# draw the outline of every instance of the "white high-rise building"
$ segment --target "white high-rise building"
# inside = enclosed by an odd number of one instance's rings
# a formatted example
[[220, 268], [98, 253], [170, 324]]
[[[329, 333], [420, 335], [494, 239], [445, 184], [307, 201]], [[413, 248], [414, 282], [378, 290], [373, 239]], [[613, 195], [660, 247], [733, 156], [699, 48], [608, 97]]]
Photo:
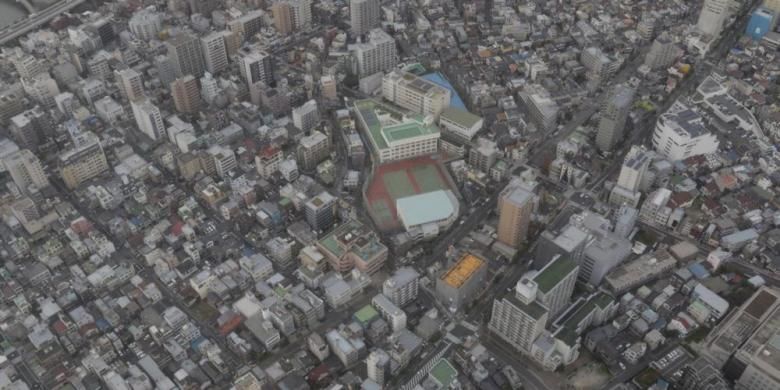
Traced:
[[154, 140], [156, 140], [164, 134], [165, 134], [165, 128], [159, 108], [152, 103], [147, 99], [142, 99], [131, 103], [131, 105], [135, 120], [139, 130]]
[[401, 267], [394, 274], [383, 283], [382, 293], [390, 299], [395, 305], [403, 306], [417, 298], [419, 287], [419, 273], [410, 267]]
[[292, 110], [292, 117], [293, 123], [297, 128], [302, 130], [305, 132], [310, 130], [318, 124], [320, 119], [319, 113], [316, 101], [312, 99], [303, 104], [303, 105]]
[[367, 377], [381, 386], [385, 384], [387, 375], [389, 375], [390, 363], [390, 357], [383, 349], [376, 349], [370, 353], [366, 360]]
[[596, 137], [596, 144], [599, 150], [606, 152], [612, 151], [616, 144], [620, 142], [624, 136], [626, 122], [632, 106], [635, 90], [631, 87], [625, 84], [621, 84], [616, 86], [601, 110], [601, 114], [598, 131]]
[[22, 191], [26, 192], [32, 188], [40, 189], [46, 187], [49, 183], [46, 174], [43, 169], [39, 160], [30, 150], [23, 149], [7, 155], [3, 159], [3, 163], [17, 187]]
[[717, 151], [719, 144], [717, 137], [707, 130], [704, 125], [703, 118], [695, 111], [683, 103], [677, 102], [665, 113], [658, 118], [653, 136], [653, 145], [658, 153], [673, 161], [683, 160], [693, 156], [709, 154]]
[[437, 119], [443, 109], [449, 107], [451, 95], [449, 90], [427, 80], [410, 73], [399, 70], [394, 70], [384, 76], [382, 84], [383, 97], [388, 100], [404, 108], [422, 115], [430, 115]]
[[377, 28], [369, 31], [367, 42], [349, 45], [349, 50], [353, 53], [357, 67], [357, 73], [362, 77], [369, 76], [379, 72], [386, 72], [396, 67], [397, 63], [397, 53], [395, 40], [391, 36], [381, 29]]
[[697, 23], [697, 30], [707, 35], [715, 37], [720, 35], [724, 27], [724, 24], [729, 17], [729, 8], [732, 0], [705, 0]]
[[217, 74], [228, 67], [228, 60], [225, 42], [224, 33], [222, 32], [211, 32], [213, 33], [200, 38], [203, 56], [205, 61], [206, 70], [212, 74]]
[[149, 41], [156, 38], [162, 27], [162, 19], [159, 13], [156, 12], [153, 7], [150, 7], [134, 13], [128, 23], [129, 30], [140, 40], [145, 41]]
[[349, 2], [350, 10], [351, 31], [356, 35], [361, 35], [366, 33], [372, 29], [379, 27], [380, 23], [380, 18], [381, 6], [379, 0], [352, 0]]
[[643, 179], [647, 173], [649, 165], [652, 161], [650, 154], [642, 147], [632, 146], [624, 161], [616, 184], [610, 194], [609, 203], [615, 205], [628, 205], [635, 208], [638, 204], [641, 196], [639, 189]]
[[290, 6], [292, 12], [293, 28], [297, 30], [303, 29], [312, 26], [312, 4], [311, 0], [288, 0], [287, 2]]
[[211, 73], [206, 72], [200, 80], [201, 92], [201, 96], [203, 100], [209, 103], [209, 104], [213, 102], [215, 98], [219, 95], [220, 90], [216, 79], [213, 78]]
[[529, 355], [534, 342], [543, 332], [549, 317], [548, 309], [536, 302], [538, 288], [535, 282], [529, 278], [523, 277], [517, 284], [513, 293], [509, 293], [502, 298], [496, 299], [493, 304], [491, 319], [488, 325], [489, 330], [514, 348]]

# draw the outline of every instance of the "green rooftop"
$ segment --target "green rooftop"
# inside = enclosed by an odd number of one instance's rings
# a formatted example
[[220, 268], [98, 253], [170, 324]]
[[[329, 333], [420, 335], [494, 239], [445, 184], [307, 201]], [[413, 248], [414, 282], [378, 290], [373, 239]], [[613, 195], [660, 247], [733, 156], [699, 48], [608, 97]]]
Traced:
[[453, 381], [455, 381], [458, 375], [457, 370], [445, 359], [441, 359], [434, 366], [431, 370], [430, 375], [440, 384], [441, 388], [449, 388]]
[[391, 126], [384, 127], [382, 131], [386, 140], [392, 143], [393, 142], [401, 140], [420, 136], [430, 134], [433, 132], [430, 127], [427, 127], [415, 121], [413, 122], [406, 122]]
[[578, 265], [568, 257], [561, 256], [549, 263], [534, 277], [534, 280], [537, 284], [540, 292], [547, 293], [560, 282], [563, 278], [571, 273]]
[[536, 320], [541, 319], [544, 315], [548, 313], [548, 310], [535, 301], [534, 301], [527, 305], [521, 301], [512, 293], [505, 296], [505, 299], [509, 301], [512, 305], [518, 308], [531, 317]]
[[379, 316], [379, 314], [374, 307], [370, 305], [366, 305], [359, 310], [354, 314], [354, 318], [359, 322], [364, 325], [369, 323], [377, 317]]
[[442, 110], [440, 116], [458, 124], [464, 127], [470, 128], [482, 119], [478, 116], [471, 113], [465, 110], [460, 109], [452, 107], [447, 107]]
[[[419, 116], [404, 116], [401, 110], [384, 103], [369, 99], [355, 101], [355, 111], [362, 122], [365, 131], [369, 137], [373, 146], [378, 150], [389, 148], [388, 141], [393, 142], [406, 138], [435, 133], [439, 132], [438, 128], [424, 124]], [[394, 124], [382, 123], [379, 116], [389, 116]]]

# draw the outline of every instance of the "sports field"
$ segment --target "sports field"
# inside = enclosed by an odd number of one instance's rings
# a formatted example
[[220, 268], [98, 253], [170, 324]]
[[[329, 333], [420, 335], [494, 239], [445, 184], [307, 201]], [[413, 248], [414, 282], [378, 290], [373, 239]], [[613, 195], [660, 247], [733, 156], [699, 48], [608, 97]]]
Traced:
[[375, 169], [372, 181], [369, 183], [366, 193], [366, 203], [370, 214], [378, 228], [385, 232], [399, 229], [401, 225], [397, 218], [395, 204], [397, 199], [413, 195], [445, 189], [450, 189], [458, 193], [447, 171], [441, 163], [429, 157], [419, 157], [412, 159], [399, 161], [381, 165]]

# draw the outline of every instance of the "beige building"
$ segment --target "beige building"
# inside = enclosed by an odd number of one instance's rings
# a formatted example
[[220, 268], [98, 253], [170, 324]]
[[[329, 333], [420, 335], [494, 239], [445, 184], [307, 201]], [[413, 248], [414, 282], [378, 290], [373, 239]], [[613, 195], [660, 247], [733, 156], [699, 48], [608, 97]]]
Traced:
[[177, 111], [183, 113], [190, 113], [190, 114], [198, 112], [200, 108], [200, 93], [198, 81], [193, 75], [188, 75], [177, 79], [170, 86], [175, 106]]
[[293, 32], [294, 28], [293, 21], [293, 12], [292, 7], [288, 4], [283, 2], [273, 3], [271, 10], [273, 17], [274, 25], [278, 33], [282, 35], [288, 35]]
[[22, 191], [27, 192], [33, 188], [40, 189], [46, 187], [49, 183], [46, 175], [38, 159], [30, 150], [24, 149], [15, 152], [7, 156], [3, 159], [3, 163], [17, 187]]
[[535, 195], [532, 193], [520, 187], [509, 186], [504, 189], [500, 195], [498, 203], [499, 216], [498, 233], [498, 241], [511, 247], [516, 248], [527, 239], [528, 229], [531, 217], [534, 207]]
[[383, 97], [388, 100], [402, 107], [419, 114], [432, 116], [437, 119], [440, 113], [449, 106], [451, 95], [450, 91], [432, 82], [419, 77], [413, 74], [399, 70], [396, 70], [385, 75], [383, 79], [382, 86]]
[[110, 169], [104, 152], [97, 136], [91, 133], [84, 133], [76, 146], [69, 150], [62, 153], [59, 157], [59, 163], [61, 176], [66, 186], [70, 189], [74, 189], [84, 182], [96, 177], [104, 173]]

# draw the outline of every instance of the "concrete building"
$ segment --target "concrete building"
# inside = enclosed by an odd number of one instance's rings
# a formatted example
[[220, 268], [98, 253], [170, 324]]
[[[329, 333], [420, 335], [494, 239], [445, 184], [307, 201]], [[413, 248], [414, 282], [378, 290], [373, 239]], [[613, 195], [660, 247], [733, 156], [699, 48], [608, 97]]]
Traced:
[[312, 0], [285, 0], [291, 7], [293, 19], [293, 26], [295, 30], [299, 30], [307, 28], [312, 25]]
[[166, 41], [166, 46], [168, 51], [168, 55], [174, 67], [177, 77], [189, 75], [199, 78], [203, 75], [205, 68], [201, 44], [199, 39], [191, 33], [186, 32], [182, 32]]
[[727, 21], [730, 15], [729, 9], [731, 4], [731, 0], [705, 0], [697, 22], [696, 29], [702, 33], [716, 38], [723, 31], [725, 22]]
[[422, 78], [418, 77], [411, 73], [399, 70], [395, 70], [383, 76], [382, 87], [383, 97], [399, 106], [415, 113], [427, 116], [430, 115], [437, 119], [444, 108], [449, 107], [451, 95], [450, 90], [442, 87], [437, 84]]
[[673, 161], [683, 160], [693, 156], [702, 155], [716, 152], [718, 150], [719, 142], [716, 136], [708, 131], [701, 116], [683, 103], [677, 102], [665, 113], [658, 118], [652, 139], [653, 145], [658, 153]]
[[380, 27], [380, 21], [381, 5], [379, 0], [349, 0], [350, 14], [350, 20], [351, 30], [354, 35], [359, 36], [364, 34], [375, 28]]
[[376, 349], [370, 353], [366, 360], [367, 377], [378, 385], [383, 386], [389, 378], [390, 374], [390, 357], [383, 349]]
[[382, 293], [395, 304], [401, 307], [416, 299], [419, 289], [419, 281], [420, 275], [417, 271], [410, 267], [403, 267], [396, 270], [391, 277], [385, 280], [382, 286]]
[[640, 208], [639, 219], [641, 221], [650, 224], [665, 226], [672, 211], [667, 205], [672, 194], [671, 190], [664, 188], [660, 188], [649, 194]]
[[436, 235], [452, 226], [459, 216], [459, 209], [460, 203], [451, 190], [439, 190], [400, 198], [396, 200], [396, 209], [398, 218], [406, 231], [415, 239], [429, 238]]
[[259, 82], [263, 82], [267, 85], [271, 86], [275, 85], [275, 82], [273, 70], [273, 59], [267, 52], [253, 51], [242, 51], [240, 61], [241, 73], [248, 86], [251, 86]]
[[330, 143], [328, 137], [324, 134], [318, 131], [313, 131], [311, 135], [305, 137], [300, 140], [297, 150], [297, 160], [299, 165], [305, 170], [312, 170], [321, 162], [327, 158], [330, 153]]
[[349, 45], [348, 48], [355, 58], [357, 74], [361, 77], [369, 76], [381, 72], [386, 72], [391, 70], [396, 67], [397, 61], [397, 52], [395, 40], [384, 31], [377, 28], [368, 32], [367, 40], [365, 42]]
[[308, 201], [304, 207], [306, 220], [314, 232], [323, 232], [328, 230], [335, 222], [337, 199], [329, 193], [324, 191]]
[[574, 261], [565, 257], [558, 257], [546, 265], [533, 275], [532, 279], [537, 288], [536, 296], [536, 300], [541, 304], [547, 308], [550, 319], [556, 318], [569, 305], [570, 301], [578, 275], [579, 267]]
[[485, 278], [487, 274], [487, 263], [482, 259], [470, 253], [466, 253], [454, 264], [440, 276], [436, 279], [436, 295], [443, 305], [454, 312], [460, 308], [473, 300], [484, 286]]
[[200, 79], [200, 90], [201, 96], [206, 103], [210, 104], [215, 102], [220, 93], [220, 89], [216, 79], [213, 78], [211, 73], [207, 72]]
[[388, 248], [383, 244], [372, 230], [353, 220], [343, 224], [331, 231], [315, 244], [335, 271], [340, 272], [346, 272], [355, 268], [364, 273], [371, 274], [380, 269], [388, 257]]
[[58, 160], [61, 177], [65, 184], [70, 189], [75, 189], [84, 182], [103, 174], [109, 170], [109, 166], [105, 155], [103, 149], [97, 136], [89, 132], [80, 135], [72, 148], [60, 154]]
[[665, 249], [661, 249], [653, 252], [642, 255], [637, 259], [619, 266], [613, 270], [604, 278], [605, 286], [615, 294], [618, 295], [641, 285], [673, 269], [677, 263], [676, 259]]
[[495, 163], [498, 158], [499, 150], [495, 141], [483, 137], [479, 137], [469, 151], [468, 158], [469, 165], [483, 172], [488, 173]]
[[193, 75], [187, 75], [186, 76], [176, 79], [170, 86], [176, 110], [181, 113], [193, 114], [199, 112], [201, 105], [201, 99], [198, 81]]
[[316, 101], [312, 99], [300, 106], [292, 110], [292, 120], [294, 125], [299, 129], [306, 132], [316, 127], [320, 121], [320, 115], [317, 103]]
[[131, 106], [135, 120], [139, 130], [153, 140], [157, 140], [163, 136], [166, 131], [159, 108], [149, 100], [144, 98], [144, 99], [131, 102]]
[[329, 75], [323, 75], [320, 80], [320, 94], [323, 99], [330, 101], [338, 101], [337, 82], [336, 77]]
[[206, 69], [211, 75], [216, 75], [228, 68], [228, 58], [224, 35], [222, 32], [213, 32], [200, 38], [201, 48], [203, 55]]
[[502, 192], [499, 197], [498, 208], [499, 220], [497, 234], [498, 241], [513, 248], [518, 248], [518, 246], [526, 241], [531, 218], [535, 205], [535, 195], [524, 188], [508, 185]]
[[640, 186], [648, 172], [649, 167], [652, 160], [650, 153], [642, 147], [632, 146], [624, 160], [617, 182], [610, 193], [609, 203], [616, 206], [625, 205], [632, 207], [637, 207], [641, 197]]
[[442, 139], [455, 143], [459, 145], [464, 145], [469, 143], [483, 127], [483, 118], [461, 109], [452, 107], [446, 107], [441, 112], [439, 116], [439, 123], [442, 135]]
[[587, 75], [590, 80], [600, 82], [609, 79], [612, 75], [616, 73], [622, 62], [615, 58], [603, 52], [600, 48], [594, 47], [589, 47], [582, 51], [580, 59], [583, 65], [587, 70]]
[[289, 3], [281, 2], [276, 2], [271, 6], [271, 10], [273, 17], [274, 26], [279, 34], [285, 36], [290, 34], [294, 31], [293, 10]]
[[143, 99], [144, 97], [144, 91], [143, 80], [141, 74], [131, 68], [127, 68], [120, 71], [116, 71], [116, 83], [123, 97], [131, 102]]
[[213, 167], [213, 173], [222, 178], [226, 178], [229, 172], [237, 167], [237, 161], [234, 153], [232, 149], [219, 145], [214, 145], [206, 150], [207, 163]]
[[553, 130], [557, 124], [559, 109], [558, 105], [551, 97], [549, 92], [542, 86], [538, 84], [533, 84], [525, 87], [519, 95], [530, 116], [532, 123], [542, 130], [547, 131]]
[[358, 127], [369, 141], [372, 152], [379, 163], [405, 159], [434, 153], [438, 150], [439, 130], [433, 124], [433, 120], [411, 118], [399, 113], [391, 107], [371, 100], [360, 100], [355, 102], [353, 112], [356, 117]]
[[267, 179], [271, 177], [274, 173], [278, 172], [280, 163], [283, 161], [284, 156], [281, 149], [271, 146], [269, 146], [259, 151], [255, 158], [256, 169], [260, 176]]
[[703, 357], [700, 357], [682, 368], [683, 374], [680, 381], [682, 388], [693, 390], [728, 390], [732, 388], [725, 379], [719, 369], [715, 367]]
[[644, 64], [654, 70], [665, 69], [672, 65], [679, 55], [679, 50], [676, 44], [668, 34], [664, 33], [654, 40], [649, 51], [646, 55]]
[[10, 175], [14, 183], [22, 192], [29, 193], [35, 192], [48, 186], [49, 182], [46, 174], [43, 169], [39, 159], [28, 149], [22, 149], [5, 156], [2, 159], [2, 164]]
[[515, 349], [525, 354], [530, 354], [535, 341], [543, 332], [550, 316], [547, 309], [536, 301], [536, 296], [538, 289], [535, 282], [530, 279], [523, 277], [517, 284], [513, 292], [507, 293], [504, 297], [496, 299], [493, 304], [491, 317], [488, 327], [490, 331]]
[[599, 125], [596, 137], [596, 145], [601, 152], [611, 152], [616, 145], [624, 138], [627, 119], [633, 104], [635, 90], [626, 84], [618, 84], [614, 89], [601, 109]]
[[407, 318], [406, 313], [392, 302], [383, 294], [378, 294], [373, 297], [371, 302], [372, 304], [383, 318], [390, 324], [392, 332], [396, 332], [406, 328], [407, 322]]
[[137, 39], [148, 42], [154, 39], [158, 39], [158, 34], [162, 28], [162, 18], [160, 14], [150, 7], [134, 13], [128, 22], [128, 27], [129, 29]]

